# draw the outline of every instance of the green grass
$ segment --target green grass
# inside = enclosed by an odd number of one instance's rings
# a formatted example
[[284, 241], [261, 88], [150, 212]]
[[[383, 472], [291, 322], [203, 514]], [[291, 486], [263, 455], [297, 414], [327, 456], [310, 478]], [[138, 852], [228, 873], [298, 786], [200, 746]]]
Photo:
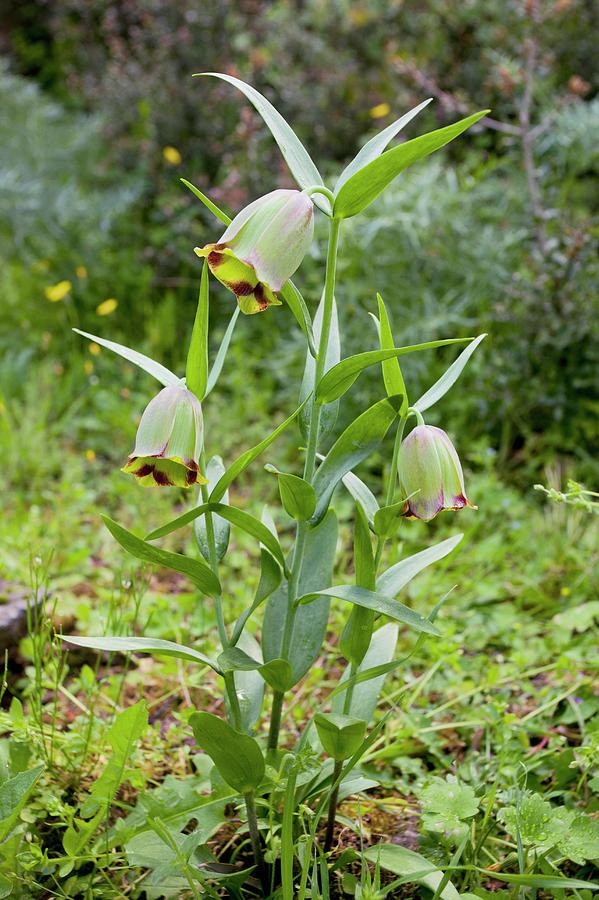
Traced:
[[[149, 381], [124, 369], [119, 393], [106, 378], [102, 356], [96, 362], [97, 384], [76, 358], [71, 369], [53, 377], [51, 365], [29, 371], [26, 381], [3, 399], [0, 446], [8, 481], [3, 517], [2, 577], [31, 587], [32, 580], [48, 590], [46, 612], [23, 641], [11, 671], [0, 730], [13, 733], [0, 742], [5, 775], [42, 762], [46, 767], [19, 819], [29, 837], [11, 859], [9, 846], [0, 873], [18, 866], [18, 896], [138, 896], [149, 879], [142, 855], [118, 846], [106, 857], [101, 835], [111, 835], [116, 822], [154, 789], [200, 792], [208, 786], [204, 757], [197, 754], [186, 722], [193, 708], [219, 710], [219, 688], [211, 674], [173, 660], [100, 658], [92, 652], [65, 651], [53, 637], [53, 628], [66, 632], [144, 634], [192, 644], [208, 652], [217, 645], [213, 612], [184, 579], [137, 565], [121, 551], [99, 521], [100, 509], [142, 534], [171, 517], [173, 494], [141, 489], [118, 469], [128, 452]], [[449, 591], [439, 618], [442, 638], [427, 641], [385, 684], [382, 708], [395, 711], [363, 761], [364, 774], [374, 773], [383, 787], [343, 806], [342, 845], [357, 846], [351, 829], [358, 829], [365, 844], [386, 840], [418, 846], [426, 857], [445, 867], [467, 833], [459, 864], [514, 872], [552, 872], [548, 862], [534, 863], [540, 840], [534, 830], [520, 847], [509, 826], [512, 809], [541, 802], [598, 815], [599, 699], [597, 695], [597, 520], [581, 511], [549, 504], [531, 489], [523, 494], [497, 480], [493, 455], [482, 446], [467, 453], [468, 493], [480, 510], [440, 516], [432, 525], [403, 521], [396, 540], [388, 548], [388, 562], [462, 530], [465, 540], [448, 559], [417, 576], [401, 599], [425, 614]], [[80, 810], [108, 759], [107, 730], [120, 711], [141, 698], [148, 704], [151, 725], [133, 751], [94, 838], [69, 857], [64, 842], [68, 829], [83, 827]], [[269, 421], [266, 398], [256, 405], [250, 426], [239, 429], [242, 407], [255, 395], [253, 379], [246, 377], [236, 401], [226, 387], [207, 407], [207, 449], [231, 461]], [[329, 670], [312, 669], [288, 706], [284, 726], [288, 742], [336, 684], [340, 672], [334, 646], [347, 610], [335, 603], [327, 642], [334, 661]], [[246, 606], [256, 583], [257, 546], [236, 532], [223, 574], [226, 618], [232, 622]], [[234, 488], [234, 502], [256, 512], [275, 497], [276, 484], [256, 477], [267, 460], [293, 471], [299, 459], [297, 433], [272, 448]], [[502, 883], [471, 868], [451, 876], [461, 887], [497, 897], [516, 897], [519, 887]], [[449, 772], [476, 805], [473, 814], [461, 820], [447, 799]], [[351, 570], [350, 499], [341, 500], [341, 571]], [[592, 878], [592, 865], [563, 852], [562, 872]], [[167, 547], [192, 549], [191, 529], [168, 537]], [[179, 859], [173, 896], [186, 896], [189, 885]], [[387, 460], [382, 454], [363, 475], [373, 486]], [[411, 652], [413, 640], [401, 634], [398, 656]], [[291, 535], [291, 523], [281, 518], [279, 528]]]

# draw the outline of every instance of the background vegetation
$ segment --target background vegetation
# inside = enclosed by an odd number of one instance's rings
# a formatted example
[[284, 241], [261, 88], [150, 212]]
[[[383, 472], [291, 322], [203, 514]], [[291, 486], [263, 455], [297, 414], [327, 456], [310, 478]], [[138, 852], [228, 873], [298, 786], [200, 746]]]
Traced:
[[[363, 344], [375, 287], [382, 292], [401, 343], [488, 331], [490, 336], [439, 413], [466, 463], [469, 495], [480, 511], [429, 525], [440, 537], [463, 527], [467, 538], [452, 560], [416, 582], [411, 602], [456, 588], [444, 609], [444, 640], [426, 645], [387, 687], [387, 703], [405, 702], [404, 711], [368, 763], [384, 774], [390, 790], [365, 810], [366, 837], [385, 834], [447, 863], [455, 837], [426, 826], [427, 787], [451, 771], [472, 788], [480, 803], [473, 846], [485, 867], [516, 853], [505, 813], [519, 789], [597, 815], [599, 704], [596, 685], [597, 519], [579, 509], [553, 507], [531, 487], [538, 480], [557, 488], [570, 477], [596, 488], [599, 343], [598, 260], [599, 78], [595, 61], [599, 8], [587, 0], [349, 0], [170, 2], [166, 0], [28, 0], [8, 5], [0, 34], [0, 447], [3, 464], [3, 513], [0, 588], [36, 585], [51, 593], [56, 625], [90, 631], [147, 631], [166, 638], [212, 640], [212, 616], [179, 584], [132, 569], [97, 523], [99, 505], [123, 521], [164, 519], [170, 501], [146, 495], [119, 472], [152, 387], [145, 377], [71, 334], [74, 326], [131, 344], [180, 369], [196, 301], [200, 269], [192, 248], [218, 236], [213, 220], [178, 181], [185, 176], [233, 213], [263, 191], [292, 184], [272, 140], [253, 111], [227, 85], [192, 81], [195, 71], [227, 71], [255, 84], [293, 124], [325, 171], [338, 171], [368, 136], [429, 95], [436, 99], [409, 130], [410, 137], [481, 107], [492, 107], [492, 120], [399, 178], [393, 190], [345, 228], [338, 299], [345, 354]], [[144, 694], [153, 711], [136, 770], [116, 798], [120, 816], [169, 774], [201, 780], [184, 728], [190, 703], [210, 705], [212, 687], [204, 678], [181, 696], [181, 670], [169, 662], [110, 663], [95, 682], [97, 659], [47, 655], [49, 632], [40, 620], [12, 658], [1, 727], [17, 736], [2, 743], [3, 775], [46, 762], [40, 789], [21, 816], [30, 833], [2, 872], [18, 867], [21, 896], [140, 896], [143, 860], [130, 853], [90, 868], [84, 852], [68, 869], [63, 838], [99, 769], [112, 712]], [[301, 338], [285, 308], [240, 322], [221, 383], [206, 410], [210, 449], [229, 459], [296, 403], [289, 386], [304, 365]], [[253, 578], [253, 548], [240, 542], [228, 589], [240, 609]], [[321, 233], [301, 273], [300, 285], [313, 310], [323, 266]], [[325, 693], [337, 673], [313, 674], [288, 715], [287, 729], [302, 719], [311, 689]], [[439, 374], [430, 355], [405, 366], [410, 378], [424, 388]], [[217, 337], [231, 312], [231, 296], [214, 286], [212, 317]], [[425, 529], [403, 526], [393, 553], [422, 548]], [[269, 501], [269, 490], [249, 476], [237, 486], [240, 501]], [[358, 383], [349, 398], [359, 408], [379, 389], [378, 372]], [[489, 877], [474, 885], [481, 896], [508, 896], [507, 887]], [[276, 449], [281, 463], [296, 464], [296, 434]], [[368, 475], [374, 483], [388, 461], [381, 455]], [[588, 874], [581, 852], [565, 864]]]

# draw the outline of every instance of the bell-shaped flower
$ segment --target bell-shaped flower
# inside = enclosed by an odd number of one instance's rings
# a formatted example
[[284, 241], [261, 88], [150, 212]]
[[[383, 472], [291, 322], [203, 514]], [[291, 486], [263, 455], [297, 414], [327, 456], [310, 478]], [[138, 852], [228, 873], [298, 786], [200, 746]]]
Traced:
[[401, 444], [398, 461], [398, 472], [401, 491], [407, 499], [404, 515], [418, 518], [428, 521], [435, 517], [441, 510], [448, 509], [456, 510], [465, 507], [474, 508], [465, 495], [462, 467], [456, 451], [447, 434], [442, 429], [424, 424], [421, 424], [414, 428]]
[[143, 413], [137, 432], [135, 447], [122, 471], [134, 475], [142, 486], [172, 486], [186, 487], [207, 482], [200, 471], [199, 461], [203, 443], [203, 418], [200, 402], [194, 394], [181, 385], [172, 385], [164, 388], [151, 400]]
[[217, 243], [194, 249], [197, 255], [206, 258], [211, 272], [221, 283], [235, 294], [242, 312], [252, 314], [263, 311], [271, 305], [282, 305], [276, 294], [298, 268], [309, 248], [313, 236], [314, 218], [313, 204], [307, 195], [296, 190], [276, 190], [250, 203], [235, 217]]

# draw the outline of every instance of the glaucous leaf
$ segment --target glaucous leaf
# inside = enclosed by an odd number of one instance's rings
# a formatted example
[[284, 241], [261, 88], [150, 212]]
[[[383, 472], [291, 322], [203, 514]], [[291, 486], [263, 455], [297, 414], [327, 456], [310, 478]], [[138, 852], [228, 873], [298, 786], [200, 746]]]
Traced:
[[381, 155], [391, 140], [423, 109], [431, 102], [433, 98], [428, 98], [395, 121], [369, 140], [342, 172], [337, 181], [334, 190], [335, 195], [339, 193], [340, 189], [350, 177], [359, 171], [367, 164]]
[[[295, 133], [282, 116], [266, 98], [250, 85], [228, 74], [207, 72], [196, 75], [216, 77], [228, 82], [239, 89], [252, 104], [260, 115], [271, 132], [293, 176], [303, 190], [316, 185], [323, 186], [323, 180], [309, 154]], [[330, 202], [319, 195], [316, 201], [323, 211], [330, 213]]]
[[403, 171], [411, 165], [447, 144], [477, 122], [481, 118], [490, 111], [483, 110], [447, 127], [434, 131], [404, 143], [384, 153], [364, 166], [344, 183], [337, 194], [334, 206], [334, 213], [336, 217], [346, 218], [357, 214], [365, 208]]
[[189, 721], [198, 744], [212, 760], [223, 780], [235, 790], [244, 795], [258, 787], [264, 775], [265, 769], [264, 759], [258, 743], [251, 737], [235, 730], [225, 721], [210, 713], [202, 712], [192, 714]]
[[348, 759], [358, 750], [364, 738], [366, 730], [366, 722], [361, 719], [337, 713], [317, 713], [314, 718], [317, 733], [325, 752], [336, 761]]
[[[399, 630], [395, 623], [389, 623], [376, 630], [372, 636], [369, 648], [358, 668], [358, 677], [355, 681], [349, 713], [362, 719], [368, 723], [373, 718], [379, 696], [385, 680], [386, 674], [401, 664], [403, 660], [393, 661]], [[333, 697], [332, 708], [334, 712], [341, 712], [344, 706], [345, 692], [340, 692]], [[344, 672], [341, 680], [341, 684], [347, 681], [350, 676], [350, 665]], [[370, 670], [370, 676], [365, 676]], [[361, 675], [365, 679], [360, 681]]]
[[215, 386], [221, 373], [236, 324], [240, 314], [240, 307], [236, 306], [233, 312], [230, 320], [216, 355], [213, 365], [210, 370], [204, 395], [204, 399], [209, 395]]
[[[258, 670], [247, 670], [239, 669], [234, 672], [235, 687], [239, 702], [241, 714], [241, 723], [243, 731], [247, 733], [251, 732], [260, 717], [263, 703], [265, 683]], [[262, 664], [262, 651], [256, 639], [246, 631], [241, 634], [239, 638], [238, 647], [250, 657]]]
[[464, 534], [458, 534], [411, 556], [401, 560], [387, 570], [377, 578], [377, 591], [390, 597], [395, 597], [399, 591], [411, 581], [423, 569], [447, 556], [462, 540]]
[[[307, 530], [302, 569], [299, 581], [299, 592], [305, 593], [327, 587], [331, 584], [337, 543], [338, 526], [335, 512], [331, 509], [318, 525]], [[292, 684], [296, 684], [308, 671], [320, 654], [326, 631], [329, 616], [330, 598], [324, 595], [308, 607], [299, 607], [295, 619], [293, 637], [289, 654], [292, 672]], [[269, 598], [265, 612], [262, 631], [262, 645], [265, 661], [280, 659], [288, 601], [288, 583], [284, 580], [276, 592]]]
[[[230, 523], [221, 516], [213, 514], [213, 526], [217, 559], [222, 560], [226, 553], [228, 546], [230, 534]], [[205, 516], [201, 516], [194, 520], [194, 533], [199, 550], [206, 561], [210, 563], [210, 550], [207, 533]], [[212, 490], [225, 471], [224, 464], [220, 456], [213, 456], [206, 465], [206, 473], [208, 493]], [[228, 491], [226, 491], [221, 502], [226, 506], [229, 502]], [[198, 496], [198, 506], [202, 503], [201, 489]]]
[[[434, 864], [421, 855], [400, 845], [382, 843], [370, 847], [362, 854], [365, 859], [398, 876], [403, 877], [413, 875], [415, 883], [423, 884], [434, 893], [438, 888], [445, 874]], [[459, 900], [459, 895], [452, 882], [448, 881], [440, 895], [441, 900]]]
[[305, 521], [313, 515], [316, 504], [316, 494], [311, 484], [300, 477], [280, 471], [270, 464], [266, 464], [265, 469], [273, 474], [277, 475], [282, 505], [290, 517], [299, 521]]
[[199, 295], [195, 319], [186, 362], [186, 387], [196, 395], [200, 401], [204, 398], [207, 386], [208, 372], [208, 340], [209, 318], [209, 289], [208, 268], [205, 260], [202, 270]]
[[240, 616], [235, 625], [231, 639], [231, 644], [235, 645], [239, 638], [247, 621], [252, 614], [281, 584], [282, 576], [281, 568], [268, 550], [263, 547], [261, 549], [261, 571], [259, 583], [251, 606], [246, 609]]
[[303, 401], [297, 409], [260, 443], [244, 452], [225, 472], [211, 492], [210, 497], [211, 502], [219, 501], [232, 482], [269, 446], [273, 443], [276, 439], [295, 419], [301, 412], [306, 400]]
[[299, 598], [298, 603], [303, 604], [310, 604], [314, 598], [321, 596], [328, 596], [349, 602], [387, 616], [392, 619], [403, 623], [417, 631], [432, 635], [439, 636], [441, 632], [432, 624], [430, 620], [423, 617], [412, 609], [386, 595], [356, 586], [350, 585], [340, 585], [323, 590], [310, 592]]
[[[362, 371], [372, 365], [415, 352], [463, 342], [472, 338], [438, 340], [404, 347], [362, 352], [341, 361], [323, 376], [316, 390], [316, 399], [318, 403], [330, 403], [342, 396], [353, 384]], [[403, 404], [407, 409], [407, 403]]]
[[226, 225], [231, 223], [232, 219], [201, 191], [185, 178], [180, 178], [181, 182], [196, 196], [213, 215]]
[[367, 516], [370, 525], [372, 526], [374, 522], [374, 518], [379, 508], [379, 504], [374, 495], [367, 486], [360, 478], [350, 471], [341, 479], [344, 485], [355, 501], [361, 505]]
[[396, 396], [378, 401], [351, 423], [339, 437], [317, 470], [313, 483], [317, 498], [317, 505], [312, 521], [318, 522], [327, 510], [333, 493], [340, 480], [357, 465], [365, 459], [380, 446], [389, 428], [398, 415], [402, 402], [402, 396]]
[[282, 287], [280, 293], [286, 302], [304, 334], [307, 340], [310, 354], [314, 358], [317, 353], [314, 341], [314, 333], [311, 318], [302, 294], [293, 282], [289, 280]]
[[413, 406], [421, 412], [422, 412], [434, 405], [438, 400], [442, 398], [458, 379], [466, 364], [478, 346], [487, 335], [484, 333], [472, 340], [468, 347], [464, 350], [432, 387], [423, 394]]
[[193, 559], [183, 555], [160, 549], [144, 540], [137, 537], [106, 515], [102, 515], [102, 520], [113, 536], [122, 547], [133, 556], [141, 561], [160, 565], [185, 575], [204, 593], [212, 597], [219, 596], [221, 592], [221, 586], [219, 580], [205, 563], [198, 559]]
[[[383, 379], [388, 396], [401, 394], [405, 397], [401, 412], [402, 416], [406, 413], [409, 403], [408, 395], [398, 358], [391, 358], [382, 361], [382, 369]], [[381, 350], [394, 348], [395, 344], [386, 308], [380, 294], [376, 294], [379, 314], [378, 327], [379, 341]]]
[[118, 343], [99, 337], [76, 328], [72, 328], [74, 332], [110, 350], [124, 358], [154, 377], [165, 386], [181, 384], [181, 379], [176, 375], [164, 366], [141, 353]]
[[140, 652], [173, 657], [198, 664], [206, 665], [221, 675], [219, 665], [197, 650], [166, 640], [154, 638], [113, 636], [109, 637], [94, 637], [62, 636], [63, 640], [70, 644], [101, 651], [122, 653], [135, 652]]

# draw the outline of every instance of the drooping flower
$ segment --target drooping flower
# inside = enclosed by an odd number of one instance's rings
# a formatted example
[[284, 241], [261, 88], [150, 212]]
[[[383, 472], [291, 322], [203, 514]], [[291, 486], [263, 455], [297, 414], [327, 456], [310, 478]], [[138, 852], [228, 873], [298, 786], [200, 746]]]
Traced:
[[276, 190], [250, 203], [235, 217], [217, 243], [194, 249], [197, 255], [206, 258], [211, 272], [221, 283], [235, 294], [242, 312], [252, 314], [263, 311], [272, 305], [281, 305], [277, 293], [298, 268], [311, 243], [314, 224], [313, 204], [305, 194], [295, 190]]
[[401, 444], [398, 462], [398, 472], [401, 490], [407, 498], [405, 515], [419, 518], [428, 521], [435, 517], [440, 510], [449, 509], [455, 510], [465, 507], [474, 508], [465, 495], [463, 474], [460, 461], [454, 446], [446, 433], [438, 427], [421, 424], [414, 428]]
[[143, 414], [137, 431], [135, 447], [122, 471], [134, 475], [142, 486], [172, 486], [186, 487], [207, 482], [200, 471], [199, 460], [203, 444], [203, 418], [200, 402], [194, 394], [181, 385], [172, 385], [164, 388], [150, 401]]

